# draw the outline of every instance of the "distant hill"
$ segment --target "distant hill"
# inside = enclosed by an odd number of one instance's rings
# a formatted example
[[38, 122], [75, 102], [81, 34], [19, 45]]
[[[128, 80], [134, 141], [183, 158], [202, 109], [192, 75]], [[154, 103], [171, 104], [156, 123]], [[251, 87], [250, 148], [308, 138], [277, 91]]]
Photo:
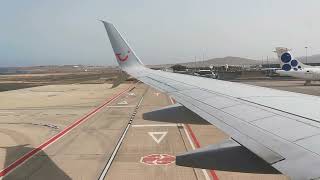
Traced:
[[[320, 54], [314, 54], [316, 55], [308, 56], [308, 64], [311, 63], [320, 63]], [[297, 59], [303, 63], [306, 63], [306, 57], [304, 56], [299, 56], [301, 57], [296, 57], [296, 59]], [[279, 64], [279, 60], [277, 59], [271, 59], [270, 58], [269, 63]]]
[[[198, 67], [201, 66], [208, 66], [213, 65], [220, 66], [228, 64], [229, 65], [259, 65], [262, 63], [261, 60], [257, 60], [245, 58], [229, 56], [221, 58], [214, 58], [203, 61], [197, 61], [196, 63]], [[320, 63], [320, 54], [314, 54], [316, 55], [308, 56], [308, 63]], [[177, 63], [179, 64], [190, 67], [195, 67], [195, 62], [193, 61], [194, 62], [181, 63]], [[279, 64], [279, 63], [278, 59], [276, 59], [270, 58], [268, 62], [270, 64]], [[298, 59], [302, 62], [305, 63], [306, 59], [305, 57], [300, 57], [296, 58]], [[173, 66], [169, 64], [168, 64], [164, 66], [167, 67]], [[266, 59], [263, 63], [263, 64], [267, 64], [267, 63]]]
[[[257, 65], [261, 64], [261, 61], [250, 59], [238, 57], [228, 56], [227, 57], [219, 58], [213, 58], [208, 60], [202, 61], [197, 61], [197, 66], [202, 66], [219, 65], [227, 65], [225, 64], [232, 65]], [[195, 62], [189, 62], [187, 63], [179, 63], [182, 65], [188, 66], [190, 67], [195, 66]]]
[[[316, 55], [308, 56], [308, 63], [320, 63], [320, 54], [314, 54]], [[306, 60], [305, 56], [300, 57], [296, 58], [303, 63], [307, 62], [306, 61]]]
[[[203, 61], [197, 61], [195, 66], [195, 61], [183, 63], [176, 63], [182, 65], [189, 67], [193, 67], [198, 66], [196, 67], [203, 66], [211, 66], [209, 65], [222, 66], [227, 64], [230, 65], [257, 65], [261, 64], [261, 61], [250, 59], [238, 57], [228, 56], [227, 57], [219, 58], [214, 58]], [[160, 64], [158, 65], [148, 65], [148, 67], [155, 68], [170, 67], [174, 65], [175, 64]]]

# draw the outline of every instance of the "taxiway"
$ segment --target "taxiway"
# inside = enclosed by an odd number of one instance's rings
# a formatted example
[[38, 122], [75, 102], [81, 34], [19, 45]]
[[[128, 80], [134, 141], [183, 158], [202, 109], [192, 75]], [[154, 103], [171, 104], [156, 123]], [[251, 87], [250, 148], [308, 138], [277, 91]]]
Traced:
[[[140, 83], [135, 85], [131, 84], [124, 84], [114, 89], [110, 89], [110, 84], [100, 84], [43, 86], [4, 92], [0, 92], [0, 122], [1, 126], [0, 131], [0, 165], [3, 170], [0, 174], [3, 179], [150, 179], [259, 179], [288, 179], [283, 175], [265, 175], [218, 171], [176, 166], [174, 156], [178, 154], [221, 141], [229, 137], [228, 136], [196, 115], [185, 109], [177, 107], [168, 111], [160, 108], [174, 104], [174, 100], [166, 95], [151, 88], [146, 85]], [[299, 92], [318, 95], [320, 86], [305, 87], [296, 81], [249, 81], [244, 83], [259, 85]]]

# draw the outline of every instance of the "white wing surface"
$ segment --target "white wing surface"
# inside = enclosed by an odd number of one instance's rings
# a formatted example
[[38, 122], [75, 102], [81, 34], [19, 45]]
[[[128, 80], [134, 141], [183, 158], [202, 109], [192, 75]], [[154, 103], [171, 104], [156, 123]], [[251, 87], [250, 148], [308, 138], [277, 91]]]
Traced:
[[174, 97], [178, 102], [228, 134], [237, 142], [257, 155], [281, 172], [289, 176], [293, 179], [315, 179], [320, 177], [320, 98], [315, 96], [289, 92], [231, 82], [160, 71], [152, 70], [144, 66], [134, 52], [116, 29], [113, 24], [107, 22], [103, 22], [107, 31], [112, 46], [119, 64], [124, 71], [143, 82]]

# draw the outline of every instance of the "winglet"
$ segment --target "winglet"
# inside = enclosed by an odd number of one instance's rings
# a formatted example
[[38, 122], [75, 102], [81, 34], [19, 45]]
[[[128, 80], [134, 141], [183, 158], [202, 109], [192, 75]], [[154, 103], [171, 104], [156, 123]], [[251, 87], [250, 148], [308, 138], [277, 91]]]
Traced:
[[113, 49], [118, 63], [123, 70], [128, 72], [131, 69], [139, 68], [143, 67], [143, 65], [139, 58], [138, 58], [133, 50], [112, 23], [101, 20], [100, 20], [104, 25], [106, 30], [109, 37], [109, 39]]

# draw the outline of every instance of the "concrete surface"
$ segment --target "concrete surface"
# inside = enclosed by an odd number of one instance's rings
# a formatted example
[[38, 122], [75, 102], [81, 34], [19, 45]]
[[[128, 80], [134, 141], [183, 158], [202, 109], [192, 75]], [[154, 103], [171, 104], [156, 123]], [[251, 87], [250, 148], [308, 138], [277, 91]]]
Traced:
[[320, 96], [320, 82], [313, 81], [312, 84], [313, 85], [304, 86], [305, 81], [293, 79], [294, 80], [248, 80], [238, 81], [241, 83], [249, 84], [277, 89], [282, 90], [307, 94], [311, 95]]
[[[177, 166], [173, 163], [166, 165], [151, 165], [140, 162], [143, 157], [154, 154], [168, 154], [174, 156], [184, 152], [192, 150], [192, 146], [197, 147], [196, 143], [201, 147], [221, 141], [229, 137], [227, 135], [212, 125], [208, 125], [205, 121], [196, 115], [187, 113], [175, 120], [161, 119], [160, 117], [166, 118], [166, 114], [157, 113], [157, 118], [153, 120], [151, 115], [143, 116], [149, 112], [173, 103], [168, 96], [150, 88], [146, 94], [141, 106], [125, 139], [115, 159], [112, 164], [110, 169], [105, 179], [124, 179], [153, 179], [157, 180], [168, 179], [212, 179], [217, 176], [220, 179], [235, 179], [239, 180], [252, 179], [288, 179], [282, 175], [265, 175], [257, 174], [235, 173], [217, 171], [213, 171]], [[151, 132], [166, 133], [165, 137], [158, 144], [150, 135]], [[188, 123], [196, 140], [192, 138], [184, 123]]]
[[[97, 179], [108, 160], [128, 121], [141, 97], [144, 96], [142, 103], [124, 140], [107, 174], [106, 179], [210, 179], [214, 176], [212, 171], [177, 166], [173, 163], [166, 165], [148, 165], [140, 162], [142, 157], [152, 154], [164, 154], [175, 155], [200, 147], [219, 142], [229, 137], [218, 129], [208, 124], [196, 115], [185, 112], [173, 118], [170, 114], [177, 114], [164, 111], [150, 112], [171, 104], [171, 99], [166, 95], [140, 83], [131, 93], [127, 93], [102, 109], [88, 120], [17, 168], [2, 179]], [[26, 153], [38, 146], [93, 109], [118, 92], [125, 89], [130, 85], [122, 85], [114, 89], [108, 89], [112, 85], [104, 84], [83, 84], [79, 85], [51, 85], [4, 92], [0, 92], [0, 148], [0, 167], [4, 168]], [[245, 83], [310, 94], [319, 95], [320, 86], [303, 86], [303, 81], [276, 81], [262, 80], [260, 81], [246, 81]], [[230, 172], [214, 171], [215, 175], [220, 179], [236, 180], [249, 179], [288, 179], [282, 175], [267, 175]], [[158, 143], [150, 136], [151, 132], [166, 133], [162, 140]], [[186, 125], [190, 127], [194, 137], [191, 137], [191, 132], [187, 130]], [[159, 139], [160, 135], [153, 135]]]
[[[45, 86], [0, 93], [1, 102], [0, 105], [1, 124], [0, 133], [2, 134], [1, 139], [0, 159], [2, 167], [7, 166], [15, 160], [56, 134], [77, 119], [83, 116], [119, 91], [126, 89], [129, 85], [122, 85], [115, 89], [109, 89], [110, 85], [71, 85]], [[98, 175], [113, 147], [127, 122], [133, 107], [125, 105], [116, 104], [124, 98], [130, 103], [134, 103], [139, 96], [140, 90], [137, 88], [135, 97], [127, 95], [120, 98], [93, 116], [86, 122], [82, 124], [43, 151], [42, 151], [17, 168], [2, 179], [95, 179]], [[58, 129], [45, 126], [49, 124], [59, 127]]]

